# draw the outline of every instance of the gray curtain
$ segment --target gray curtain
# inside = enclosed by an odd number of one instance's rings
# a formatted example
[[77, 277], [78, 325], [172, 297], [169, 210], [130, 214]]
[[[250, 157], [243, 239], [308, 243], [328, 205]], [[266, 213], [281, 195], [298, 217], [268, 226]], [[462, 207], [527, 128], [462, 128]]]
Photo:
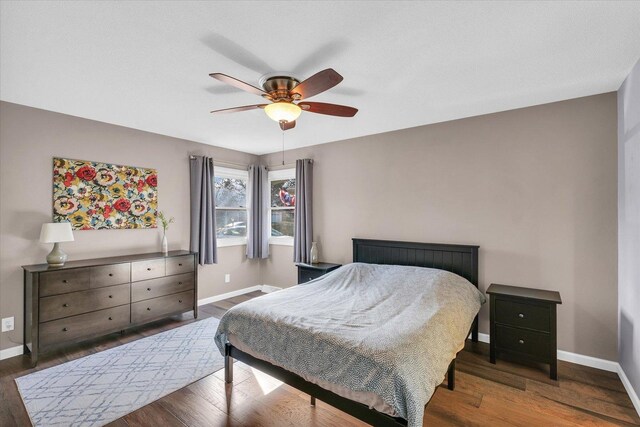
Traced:
[[192, 252], [198, 252], [199, 256], [199, 262], [201, 265], [217, 263], [216, 225], [215, 222], [215, 203], [214, 170], [213, 159], [209, 157], [199, 156], [192, 156], [190, 160], [190, 180], [191, 202], [191, 225], [190, 248]]
[[267, 170], [265, 166], [250, 165], [248, 170], [249, 174], [248, 190], [249, 198], [249, 214], [247, 232], [247, 245], [246, 254], [248, 258], [268, 258], [269, 254], [269, 222], [268, 211], [270, 192], [269, 194], [268, 183]]
[[294, 262], [310, 263], [310, 253], [313, 237], [312, 212], [312, 190], [313, 160], [309, 159], [298, 159], [296, 162], [296, 201], [294, 221], [295, 225], [294, 234]]

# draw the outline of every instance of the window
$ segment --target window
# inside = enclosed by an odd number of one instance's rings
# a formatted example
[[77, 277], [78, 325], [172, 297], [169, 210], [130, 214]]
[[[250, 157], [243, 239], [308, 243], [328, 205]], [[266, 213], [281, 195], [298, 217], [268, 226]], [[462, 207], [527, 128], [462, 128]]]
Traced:
[[294, 215], [296, 195], [295, 174], [295, 169], [289, 169], [285, 170], [270, 171], [268, 176], [270, 193], [270, 208], [269, 215], [271, 219], [270, 224], [270, 243], [274, 244], [293, 245], [294, 227]]
[[246, 244], [247, 226], [247, 194], [248, 172], [240, 170], [219, 167], [215, 167], [215, 196], [216, 234], [218, 246], [226, 246]]

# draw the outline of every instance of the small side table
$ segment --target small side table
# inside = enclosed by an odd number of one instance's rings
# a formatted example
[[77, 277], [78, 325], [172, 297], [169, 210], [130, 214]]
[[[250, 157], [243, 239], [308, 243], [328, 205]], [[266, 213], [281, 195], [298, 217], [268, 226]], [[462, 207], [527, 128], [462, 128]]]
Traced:
[[557, 324], [556, 311], [557, 305], [562, 303], [559, 292], [495, 284], [491, 284], [486, 292], [490, 297], [490, 362], [495, 364], [497, 355], [501, 353], [508, 354], [516, 359], [548, 363], [550, 367], [550, 378], [557, 381]]
[[307, 282], [322, 276], [327, 273], [336, 269], [342, 266], [341, 264], [325, 263], [310, 264], [302, 263], [297, 263], [296, 265], [298, 269], [298, 284]]

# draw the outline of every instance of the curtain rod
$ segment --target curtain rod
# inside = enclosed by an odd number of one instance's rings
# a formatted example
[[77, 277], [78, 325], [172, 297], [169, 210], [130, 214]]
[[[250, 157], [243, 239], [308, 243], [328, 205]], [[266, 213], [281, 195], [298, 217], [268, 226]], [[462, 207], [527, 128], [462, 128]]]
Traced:
[[[295, 161], [294, 163], [282, 164], [278, 164], [271, 166], [266, 166], [268, 170], [274, 170], [289, 169], [297, 167]], [[314, 159], [309, 159], [312, 164], [314, 163]]]
[[[219, 161], [214, 161], [214, 165], [238, 167], [243, 169], [247, 169], [249, 165], [231, 162]], [[274, 170], [294, 168], [296, 165], [295, 161], [292, 163], [288, 163], [283, 165], [281, 164], [271, 165], [273, 166], [266, 165], [267, 170]], [[194, 160], [197, 156], [191, 155], [189, 157], [190, 160]], [[312, 164], [314, 163], [313, 159], [310, 159]]]
[[[224, 161], [218, 161], [214, 160], [214, 167], [215, 165], [222, 166], [228, 166], [236, 168], [240, 168], [244, 170], [248, 169], [248, 165], [246, 164], [237, 163]], [[197, 156], [191, 155], [189, 157], [190, 160], [195, 160]]]

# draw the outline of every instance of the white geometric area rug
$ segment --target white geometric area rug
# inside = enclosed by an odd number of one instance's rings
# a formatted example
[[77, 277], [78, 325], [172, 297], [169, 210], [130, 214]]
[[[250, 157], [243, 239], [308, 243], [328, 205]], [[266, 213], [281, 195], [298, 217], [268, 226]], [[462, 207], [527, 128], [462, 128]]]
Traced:
[[210, 318], [180, 327], [24, 376], [15, 379], [33, 426], [102, 426], [216, 371], [224, 367], [224, 359], [213, 341], [219, 322], [217, 318]]

